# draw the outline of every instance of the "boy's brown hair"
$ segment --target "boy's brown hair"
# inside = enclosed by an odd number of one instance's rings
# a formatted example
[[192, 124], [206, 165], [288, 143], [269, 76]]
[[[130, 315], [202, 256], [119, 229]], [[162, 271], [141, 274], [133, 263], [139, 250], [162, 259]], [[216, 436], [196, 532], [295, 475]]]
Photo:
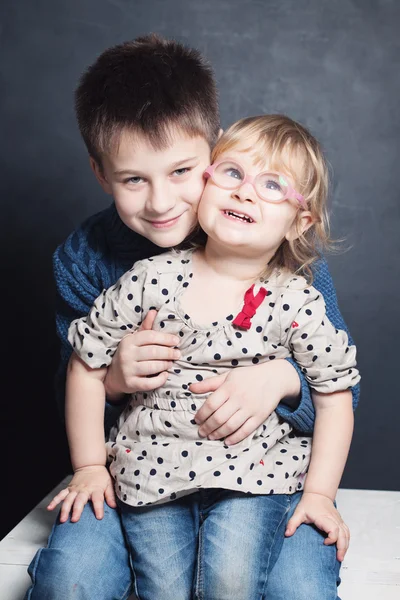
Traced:
[[212, 148], [217, 140], [220, 126], [217, 89], [213, 71], [199, 51], [189, 48], [175, 41], [165, 39], [155, 33], [106, 49], [82, 76], [75, 94], [76, 115], [80, 131], [90, 155], [101, 167], [101, 155], [111, 151], [118, 145], [120, 133], [125, 130], [145, 136], [154, 148], [165, 148], [170, 142], [171, 128], [178, 127], [191, 137], [203, 136]]

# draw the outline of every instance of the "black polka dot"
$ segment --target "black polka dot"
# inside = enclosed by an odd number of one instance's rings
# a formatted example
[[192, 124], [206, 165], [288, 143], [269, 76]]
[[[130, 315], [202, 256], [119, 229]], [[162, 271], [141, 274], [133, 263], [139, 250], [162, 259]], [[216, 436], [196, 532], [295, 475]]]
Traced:
[[242, 483], [242, 478], [240, 477], [237, 478], [237, 482], [240, 486]]
[[308, 335], [307, 333], [303, 333], [301, 336], [302, 339], [305, 339], [309, 336]]
[[188, 455], [188, 451], [185, 450], [181, 452], [181, 454], [183, 457], [187, 457]]
[[212, 474], [216, 477], [217, 477], [221, 475], [221, 472], [220, 471], [216, 471]]
[[218, 353], [217, 352], [214, 356], [215, 361], [216, 360], [220, 360], [221, 359], [221, 355]]
[[171, 428], [170, 427], [172, 426], [170, 422], [169, 421], [165, 421], [166, 428], [167, 427]]
[[314, 362], [316, 361], [318, 357], [315, 355], [314, 355], [312, 359], [313, 363]]
[[310, 316], [311, 314], [312, 316], [312, 311], [310, 309], [306, 309], [305, 313]]
[[154, 476], [154, 474], [155, 476], [157, 472], [156, 469], [151, 469], [150, 471], [150, 475]]
[[313, 345], [309, 344], [308, 346], [307, 344], [307, 350], [309, 350], [309, 351], [313, 350]]
[[273, 360], [277, 357], [274, 355], [270, 355], [269, 358], [269, 360]]
[[247, 354], [248, 353], [248, 349], [246, 348], [242, 348], [242, 352], [243, 354]]
[[238, 361], [239, 360], [233, 359], [231, 362], [232, 366], [237, 366], [239, 364]]
[[160, 493], [158, 494], [163, 494], [164, 493], [164, 489], [163, 488], [159, 488], [158, 492]]
[[124, 474], [125, 470], [125, 468], [122, 468], [120, 472], [120, 474]]
[[288, 304], [284, 304], [282, 308], [283, 308], [283, 310], [287, 311], [291, 308], [290, 307]]
[[254, 364], [258, 364], [259, 363], [259, 359], [256, 357], [255, 356], [252, 360], [253, 365]]
[[134, 475], [137, 476], [140, 474], [140, 469], [139, 471], [138, 469], [134, 471]]
[[201, 375], [197, 374], [196, 376], [196, 380], [198, 381], [202, 381], [203, 379], [203, 377]]
[[127, 295], [127, 298], [130, 302], [133, 298], [133, 294], [130, 293]]
[[261, 326], [257, 326], [256, 328], [256, 332], [261, 333], [263, 329]]
[[162, 289], [162, 294], [166, 296], [166, 294], [167, 296], [169, 292], [168, 291], [168, 290], [165, 288]]
[[325, 349], [327, 353], [331, 352], [331, 347], [326, 347], [326, 349]]
[[193, 482], [193, 480], [196, 476], [196, 473], [194, 471], [190, 471], [189, 473], [189, 477]]
[[257, 480], [257, 485], [261, 486], [262, 485], [262, 481], [261, 480]]
[[206, 459], [209, 463], [210, 462], [212, 461], [212, 456], [207, 456]]
[[165, 461], [160, 457], [158, 457], [157, 460], [158, 464], [161, 464]]
[[242, 336], [243, 335], [239, 332], [235, 332], [235, 336], [238, 338], [241, 338]]

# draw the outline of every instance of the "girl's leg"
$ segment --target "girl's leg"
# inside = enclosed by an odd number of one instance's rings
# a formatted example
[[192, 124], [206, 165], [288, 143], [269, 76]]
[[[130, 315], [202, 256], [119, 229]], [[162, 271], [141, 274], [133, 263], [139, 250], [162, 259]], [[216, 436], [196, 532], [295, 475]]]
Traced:
[[266, 579], [279, 553], [287, 520], [286, 516], [291, 504], [287, 495], [249, 495], [238, 492], [222, 490], [202, 490], [200, 494], [199, 511], [200, 523], [198, 562], [195, 586], [195, 600], [259, 600], [263, 598]]
[[135, 593], [140, 600], [191, 600], [197, 553], [198, 535], [198, 494], [194, 493], [174, 501], [158, 505], [134, 508], [121, 503], [121, 516], [124, 529], [131, 550], [131, 554], [135, 576]]
[[[278, 559], [268, 579], [265, 597], [269, 600], [340, 600], [337, 591], [340, 580], [339, 574], [340, 564], [336, 558], [336, 545], [326, 547], [323, 543], [325, 536], [313, 526], [302, 524], [293, 536], [284, 540]], [[287, 516], [287, 520], [291, 517], [303, 493], [299, 492], [291, 497], [291, 508]]]
[[104, 505], [104, 519], [96, 520], [90, 503], [85, 508], [79, 521], [75, 523], [68, 522], [61, 524], [58, 519], [52, 530], [47, 547], [39, 550], [31, 563], [28, 570], [32, 580], [32, 585], [25, 596], [25, 600], [94, 600], [126, 600], [133, 588], [129, 554], [125, 540], [118, 511]]

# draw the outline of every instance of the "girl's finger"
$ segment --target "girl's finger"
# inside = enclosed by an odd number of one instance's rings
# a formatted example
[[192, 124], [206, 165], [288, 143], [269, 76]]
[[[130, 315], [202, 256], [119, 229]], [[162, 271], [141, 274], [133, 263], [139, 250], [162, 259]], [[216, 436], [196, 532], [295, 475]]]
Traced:
[[64, 488], [66, 489], [61, 490], [51, 501], [47, 506], [47, 510], [52, 510], [61, 502], [68, 496], [69, 492], [68, 488]]
[[337, 546], [337, 558], [341, 563], [344, 559], [344, 558], [349, 546], [349, 540], [347, 534], [347, 533], [344, 528], [341, 527], [339, 531], [338, 539], [336, 544]]
[[89, 493], [87, 492], [79, 492], [76, 497], [73, 504], [73, 508], [71, 518], [71, 522], [77, 522], [80, 518], [81, 515], [84, 507], [88, 501], [89, 497]]
[[77, 495], [77, 492], [73, 491], [71, 491], [65, 499], [62, 505], [60, 513], [60, 522], [63, 523], [67, 521], [71, 510], [71, 508]]
[[115, 508], [117, 507], [116, 498], [113, 485], [111, 483], [106, 489], [104, 493], [105, 500], [110, 508]]
[[91, 496], [91, 500], [93, 507], [94, 512], [97, 519], [100, 520], [104, 517], [104, 494], [101, 490], [97, 490], [93, 492]]
[[145, 391], [150, 391], [158, 388], [164, 385], [168, 378], [169, 372], [165, 371], [153, 377], [141, 378], [136, 378], [137, 386], [136, 390]]

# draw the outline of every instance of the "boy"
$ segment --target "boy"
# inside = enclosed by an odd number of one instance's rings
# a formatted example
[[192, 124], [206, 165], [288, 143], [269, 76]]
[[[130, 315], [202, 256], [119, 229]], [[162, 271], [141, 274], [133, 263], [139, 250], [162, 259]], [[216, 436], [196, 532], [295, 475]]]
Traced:
[[[58, 399], [62, 406], [65, 371], [71, 350], [66, 337], [71, 320], [87, 313], [94, 299], [136, 261], [184, 241], [196, 224], [196, 209], [204, 186], [203, 173], [209, 164], [211, 148], [220, 134], [216, 87], [212, 72], [198, 52], [152, 35], [106, 50], [83, 77], [76, 92], [76, 109], [80, 130], [89, 152], [91, 167], [104, 190], [113, 196], [114, 205], [84, 223], [55, 253], [54, 265], [59, 297], [57, 329], [61, 342], [61, 363], [58, 375]], [[53, 530], [48, 549], [40, 550], [31, 565], [30, 571], [34, 584], [28, 593], [30, 599], [94, 598], [98, 599], [127, 598], [133, 588], [129, 560], [112, 489], [102, 519], [97, 521], [88, 505], [78, 523], [64, 522], [63, 514]], [[301, 389], [296, 364], [284, 360], [248, 368], [252, 383], [251, 390], [244, 388], [245, 377], [236, 378], [234, 371], [228, 376], [197, 384], [196, 392], [212, 393], [196, 418], [203, 436], [226, 437], [227, 442], [236, 443], [255, 430], [284, 398], [297, 396]], [[336, 548], [322, 545], [322, 536], [310, 526], [303, 525], [294, 536], [286, 539], [280, 556], [268, 581], [267, 596], [271, 599], [310, 598], [310, 588], [318, 599], [335, 598], [339, 566], [333, 570]], [[127, 392], [154, 389], [163, 384], [174, 359], [175, 337], [151, 329], [154, 314], [143, 317], [142, 331], [125, 337], [115, 355], [106, 380], [108, 399], [117, 403]], [[295, 410], [281, 404], [277, 410], [300, 431], [312, 432], [314, 414], [308, 387], [302, 378], [300, 406]], [[336, 326], [344, 329], [326, 263], [321, 261], [316, 271], [314, 284], [328, 300], [328, 316]], [[164, 599], [174, 598], [173, 582], [167, 561], [162, 587]], [[302, 585], [305, 572], [308, 576], [302, 591]], [[156, 531], [146, 534], [157, 536]]]

